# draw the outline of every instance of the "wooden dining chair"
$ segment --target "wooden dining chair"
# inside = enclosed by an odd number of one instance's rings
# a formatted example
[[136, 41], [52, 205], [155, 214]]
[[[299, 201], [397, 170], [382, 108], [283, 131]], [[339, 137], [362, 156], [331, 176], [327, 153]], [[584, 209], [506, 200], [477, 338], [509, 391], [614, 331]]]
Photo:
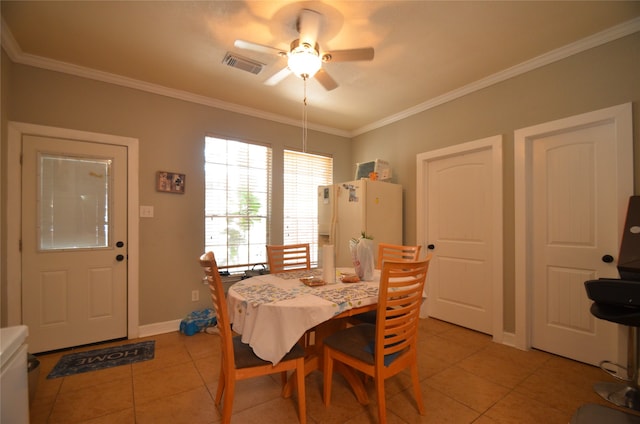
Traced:
[[340, 330], [324, 339], [324, 384], [323, 395], [325, 406], [330, 406], [333, 367], [334, 361], [338, 361], [374, 379], [378, 403], [379, 423], [386, 423], [385, 380], [409, 368], [417, 407], [420, 414], [424, 415], [425, 411], [420, 388], [417, 361], [417, 342], [420, 307], [423, 299], [422, 295], [431, 255], [424, 260], [408, 262], [398, 261], [385, 261], [382, 267], [377, 310], [378, 318], [376, 325], [365, 323]]
[[299, 420], [302, 424], [306, 424], [306, 412], [305, 377], [304, 364], [305, 352], [303, 348], [296, 344], [288, 354], [276, 365], [262, 359], [255, 355], [251, 347], [241, 341], [240, 336], [233, 337], [229, 320], [227, 304], [223, 289], [222, 282], [213, 252], [208, 252], [200, 257], [200, 264], [204, 268], [217, 318], [217, 327], [220, 333], [222, 354], [220, 376], [214, 402], [219, 406], [224, 394], [224, 402], [222, 406], [222, 422], [226, 424], [230, 423], [232, 411], [236, 381], [272, 374], [290, 371], [295, 371], [297, 391]]
[[[420, 245], [413, 246], [409, 245], [398, 245], [386, 243], [379, 243], [378, 248], [378, 253], [376, 269], [381, 269], [382, 265], [384, 261], [418, 261], [421, 249]], [[368, 323], [375, 324], [377, 317], [377, 312], [374, 310], [352, 316], [350, 320], [351, 323]]]
[[386, 243], [378, 243], [378, 252], [376, 269], [382, 269], [382, 264], [385, 260], [392, 261], [418, 261], [421, 249], [420, 245], [415, 246], [405, 245], [398, 245]]
[[266, 245], [267, 251], [268, 265], [270, 273], [278, 273], [304, 270], [308, 270], [311, 268], [310, 257], [310, 247], [308, 243], [304, 243], [302, 244], [278, 245]]
[[[269, 273], [276, 273], [291, 272], [311, 269], [310, 254], [310, 246], [307, 242], [301, 244], [279, 245], [266, 245]], [[307, 349], [311, 346], [314, 330], [310, 329], [304, 334], [300, 340], [301, 345]]]

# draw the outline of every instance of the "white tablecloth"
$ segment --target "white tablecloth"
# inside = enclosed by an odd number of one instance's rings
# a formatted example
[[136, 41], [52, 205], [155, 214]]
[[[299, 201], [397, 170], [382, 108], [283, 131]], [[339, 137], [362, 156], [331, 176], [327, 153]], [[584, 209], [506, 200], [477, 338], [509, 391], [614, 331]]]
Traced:
[[[341, 283], [339, 279], [326, 285], [317, 287], [309, 287], [302, 283], [297, 274], [269, 274], [253, 277], [233, 284], [228, 291], [227, 301], [233, 330], [241, 335], [242, 341], [249, 344], [260, 358], [277, 364], [302, 336], [309, 329], [345, 311], [353, 308], [377, 303], [380, 272], [376, 270], [373, 281], [353, 283]], [[338, 271], [352, 272], [352, 269], [338, 269]]]

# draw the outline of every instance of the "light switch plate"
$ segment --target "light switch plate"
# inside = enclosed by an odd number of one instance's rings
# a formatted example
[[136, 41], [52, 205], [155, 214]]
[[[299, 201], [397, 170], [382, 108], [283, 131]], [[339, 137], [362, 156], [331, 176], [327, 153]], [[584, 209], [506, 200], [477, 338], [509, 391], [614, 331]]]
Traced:
[[153, 218], [154, 216], [154, 207], [152, 206], [140, 206], [140, 217], [145, 218]]

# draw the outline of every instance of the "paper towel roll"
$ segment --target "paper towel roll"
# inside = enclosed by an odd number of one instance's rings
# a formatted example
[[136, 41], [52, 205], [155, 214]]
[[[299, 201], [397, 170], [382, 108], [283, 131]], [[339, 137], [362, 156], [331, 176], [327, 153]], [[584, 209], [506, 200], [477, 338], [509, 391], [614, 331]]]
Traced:
[[335, 282], [336, 274], [335, 270], [335, 266], [334, 245], [324, 245], [322, 248], [323, 272], [323, 280], [330, 284]]

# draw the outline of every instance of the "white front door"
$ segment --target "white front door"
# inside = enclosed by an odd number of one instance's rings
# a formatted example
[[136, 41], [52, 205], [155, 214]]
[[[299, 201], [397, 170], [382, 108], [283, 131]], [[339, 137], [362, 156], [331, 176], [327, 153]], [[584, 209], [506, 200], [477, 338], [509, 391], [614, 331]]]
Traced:
[[502, 216], [501, 136], [418, 155], [418, 192], [423, 194], [419, 198], [418, 222], [423, 223], [418, 230], [420, 244], [434, 250], [427, 283], [427, 312], [429, 316], [499, 337], [502, 332]]
[[80, 345], [127, 336], [127, 147], [30, 135], [24, 135], [23, 140], [22, 196], [22, 303], [23, 321], [29, 328], [29, 348], [33, 353]]
[[590, 314], [590, 304], [584, 286], [584, 281], [605, 277], [618, 278], [616, 262], [608, 263], [601, 260], [605, 254], [617, 258], [628, 199], [631, 194], [631, 153], [627, 158], [623, 152], [630, 150], [632, 141], [621, 139], [620, 122], [608, 115], [591, 113], [522, 130], [516, 133], [516, 142], [522, 145], [515, 150], [523, 155], [520, 165], [527, 164], [526, 183], [521, 193], [516, 189], [516, 197], [524, 195], [526, 205], [516, 209], [516, 213], [525, 215], [526, 242], [522, 239], [516, 246], [526, 254], [523, 258], [528, 286], [525, 290], [531, 294], [530, 335], [530, 346], [556, 354], [594, 365], [605, 359], [617, 361], [619, 357], [618, 346], [618, 325], [597, 319]]

